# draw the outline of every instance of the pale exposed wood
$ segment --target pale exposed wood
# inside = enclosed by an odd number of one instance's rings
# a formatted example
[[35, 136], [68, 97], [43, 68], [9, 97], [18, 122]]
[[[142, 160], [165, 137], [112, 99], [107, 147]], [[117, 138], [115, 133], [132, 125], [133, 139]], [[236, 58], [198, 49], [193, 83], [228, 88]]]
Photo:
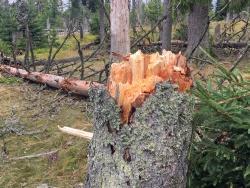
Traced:
[[111, 68], [110, 75], [108, 85], [108, 89], [112, 97], [116, 99], [118, 104], [122, 109], [122, 120], [125, 124], [129, 122], [130, 115], [133, 109], [142, 105], [145, 100], [150, 94], [154, 92], [156, 84], [160, 82], [167, 81], [178, 85], [179, 91], [183, 92], [189, 89], [192, 85], [192, 80], [190, 76], [190, 70], [187, 64], [186, 58], [180, 54], [175, 54], [170, 51], [163, 50], [162, 55], [158, 53], [153, 54], [149, 55], [148, 54], [144, 54], [140, 51], [137, 52], [124, 59], [124, 61], [120, 63], [112, 63]]
[[58, 126], [59, 130], [65, 133], [75, 136], [83, 138], [90, 140], [92, 139], [93, 135], [93, 133], [84, 131], [81, 130], [68, 127], [64, 127], [66, 126], [62, 127]]

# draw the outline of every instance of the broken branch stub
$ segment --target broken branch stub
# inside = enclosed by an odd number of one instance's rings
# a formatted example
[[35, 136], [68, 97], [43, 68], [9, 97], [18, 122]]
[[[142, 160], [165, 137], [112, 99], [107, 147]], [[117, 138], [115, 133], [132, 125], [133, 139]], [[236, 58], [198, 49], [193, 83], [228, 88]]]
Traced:
[[140, 50], [128, 57], [126, 56], [127, 61], [124, 61], [120, 63], [113, 63], [111, 67], [111, 71], [110, 76], [108, 83], [108, 89], [112, 97], [116, 99], [118, 104], [122, 110], [122, 121], [128, 124], [132, 109], [141, 106], [143, 102], [149, 95], [149, 94], [154, 92], [156, 84], [165, 81], [169, 81], [174, 84], [178, 85], [180, 93], [189, 89], [192, 85], [192, 80], [190, 76], [190, 70], [187, 64], [186, 58], [180, 54], [175, 54], [170, 51], [163, 50], [162, 55], [158, 53], [152, 54], [151, 55], [143, 54]]

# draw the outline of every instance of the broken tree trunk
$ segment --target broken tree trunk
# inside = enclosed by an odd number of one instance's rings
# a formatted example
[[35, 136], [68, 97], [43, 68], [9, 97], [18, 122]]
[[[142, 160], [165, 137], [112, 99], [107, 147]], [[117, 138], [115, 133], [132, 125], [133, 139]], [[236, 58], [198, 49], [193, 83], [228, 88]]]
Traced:
[[88, 160], [88, 171], [86, 183], [86, 188], [97, 188], [101, 187], [106, 188], [149, 187], [157, 187], [180, 188], [185, 187], [186, 183], [187, 164], [187, 158], [191, 135], [192, 130], [191, 125], [191, 119], [192, 109], [189, 97], [176, 91], [173, 86], [168, 83], [164, 83], [157, 86], [156, 92], [147, 99], [141, 108], [135, 110], [133, 121], [130, 125], [122, 125], [120, 118], [120, 110], [105, 88], [92, 89], [90, 96], [94, 103], [94, 132], [89, 149]]
[[65, 91], [85, 96], [88, 96], [88, 91], [91, 86], [92, 85], [93, 85], [97, 86], [102, 85], [95, 82], [92, 82], [74, 79], [61, 77], [56, 75], [46, 74], [38, 72], [27, 72], [26, 70], [14, 68], [9, 66], [4, 65], [0, 65], [0, 70], [14, 76], [16, 76], [29, 80], [39, 83], [48, 85], [49, 86], [55, 88], [62, 89]]
[[[112, 65], [110, 80], [118, 85], [113, 84], [109, 85], [109, 91], [103, 87], [94, 87], [90, 89], [90, 98], [94, 107], [94, 133], [90, 144], [88, 156], [88, 170], [85, 187], [90, 188], [97, 188], [101, 187], [106, 188], [153, 187], [181, 188], [186, 186], [186, 175], [188, 166], [187, 159], [190, 144], [192, 129], [191, 125], [192, 109], [192, 104], [190, 96], [180, 91], [180, 84], [177, 80], [183, 80], [190, 81], [188, 76], [184, 59], [180, 54], [176, 55], [169, 52], [163, 52], [163, 55], [155, 54], [142, 56], [141, 51], [130, 56], [129, 60], [130, 68], [126, 66], [126, 62]], [[124, 104], [130, 104], [133, 106], [128, 117], [129, 121], [124, 121]], [[147, 97], [133, 97], [138, 95], [138, 88], [140, 88], [141, 94], [147, 94]], [[152, 89], [147, 93], [143, 93], [150, 84]], [[117, 87], [112, 86], [121, 86], [123, 81], [127, 88]], [[165, 67], [168, 74], [161, 74]], [[135, 107], [130, 103], [136, 103], [141, 105]], [[112, 88], [116, 88], [115, 97]], [[149, 66], [144, 67], [147, 61]], [[117, 77], [113, 76], [116, 71]], [[124, 102], [120, 103], [121, 97]], [[126, 98], [122, 97], [127, 93]]]

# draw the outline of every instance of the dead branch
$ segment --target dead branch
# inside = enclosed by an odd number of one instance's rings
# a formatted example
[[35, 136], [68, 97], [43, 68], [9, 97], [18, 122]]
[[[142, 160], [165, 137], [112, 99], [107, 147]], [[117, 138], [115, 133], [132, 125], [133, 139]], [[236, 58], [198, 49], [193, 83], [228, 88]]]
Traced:
[[[89, 61], [89, 59], [93, 58], [99, 51], [103, 45], [106, 39], [107, 35], [107, 33], [104, 38], [101, 42], [97, 49], [88, 57], [84, 60], [85, 62]], [[70, 77], [82, 66], [80, 65], [78, 66], [70, 73], [69, 77]]]
[[75, 34], [73, 32], [73, 36], [77, 44], [79, 57], [80, 57], [81, 65], [81, 72], [80, 79], [83, 80], [84, 74], [84, 59], [82, 50], [80, 45], [80, 41], [76, 38]]
[[63, 132], [71, 135], [76, 136], [90, 140], [92, 139], [93, 135], [93, 133], [84, 131], [81, 130], [68, 127], [60, 127], [58, 124], [58, 129]]
[[100, 44], [100, 42], [101, 41], [97, 40], [96, 41], [89, 43], [81, 47], [82, 51], [83, 50], [90, 48], [92, 46], [94, 46]]
[[50, 59], [47, 63], [47, 65], [45, 69], [46, 73], [48, 73], [51, 67], [56, 56], [60, 51], [62, 47], [63, 47], [67, 40], [70, 36], [71, 35], [71, 31], [69, 31], [61, 44], [57, 49], [53, 55], [51, 59], [51, 61]]
[[232, 72], [239, 64], [244, 57], [248, 51], [250, 47], [250, 43], [248, 43], [246, 47], [243, 51], [239, 56], [237, 59], [237, 60], [234, 64], [230, 69], [230, 72]]

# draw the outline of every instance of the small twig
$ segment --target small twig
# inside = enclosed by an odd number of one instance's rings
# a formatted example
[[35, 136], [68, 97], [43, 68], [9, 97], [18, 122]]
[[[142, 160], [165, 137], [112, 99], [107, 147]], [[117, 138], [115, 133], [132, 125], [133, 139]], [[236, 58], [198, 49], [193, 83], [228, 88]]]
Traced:
[[10, 158], [9, 161], [23, 160], [35, 158], [47, 156], [57, 153], [59, 150], [60, 149], [55, 149], [57, 150], [53, 150], [49, 152], [47, 152], [36, 154], [29, 155], [20, 157]]

